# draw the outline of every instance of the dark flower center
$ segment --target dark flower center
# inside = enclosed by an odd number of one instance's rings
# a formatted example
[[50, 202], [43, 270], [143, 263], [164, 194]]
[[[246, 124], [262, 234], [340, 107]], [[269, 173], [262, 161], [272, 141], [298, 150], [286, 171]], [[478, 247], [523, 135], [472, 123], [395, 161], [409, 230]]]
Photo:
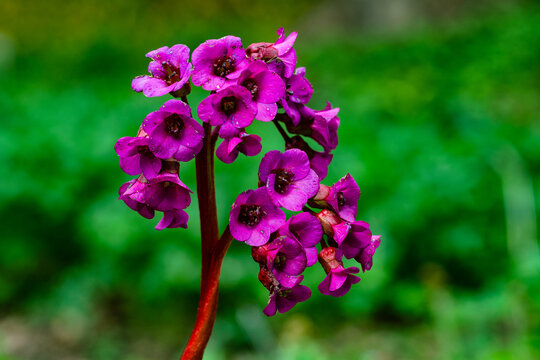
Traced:
[[342, 208], [345, 204], [345, 198], [342, 192], [341, 191], [337, 193], [337, 197], [338, 207]]
[[166, 71], [167, 75], [165, 80], [168, 86], [176, 82], [180, 81], [180, 73], [179, 69], [173, 66], [168, 62], [166, 61], [167, 62], [162, 62], [162, 67], [164, 71]]
[[166, 130], [170, 135], [175, 136], [179, 136], [181, 131], [184, 127], [184, 124], [181, 118], [178, 114], [174, 113], [165, 118], [164, 121], [166, 126]]
[[220, 106], [221, 104], [221, 109], [226, 115], [230, 115], [235, 112], [237, 105], [237, 101], [236, 97], [232, 96], [226, 96], [221, 99]]
[[294, 175], [293, 173], [283, 169], [278, 169], [280, 170], [275, 171], [275, 182], [274, 187], [275, 191], [279, 193], [279, 194], [283, 194], [287, 191], [288, 185], [292, 182]]
[[284, 267], [287, 259], [285, 255], [281, 253], [278, 253], [274, 261], [274, 266], [276, 269], [281, 271]]
[[252, 95], [252, 99], [254, 99], [255, 100], [258, 93], [258, 84], [252, 79], [246, 79], [241, 85], [250, 91]]
[[145, 145], [142, 145], [137, 147], [137, 152], [142, 155], [146, 155], [150, 153], [149, 147]]
[[235, 70], [234, 61], [233, 59], [227, 56], [224, 57], [216, 59], [213, 65], [213, 71], [214, 75], [221, 77], [224, 77], [229, 74]]
[[242, 204], [240, 210], [238, 217], [238, 221], [250, 227], [255, 226], [260, 223], [262, 219], [267, 213], [258, 205], [252, 205]]

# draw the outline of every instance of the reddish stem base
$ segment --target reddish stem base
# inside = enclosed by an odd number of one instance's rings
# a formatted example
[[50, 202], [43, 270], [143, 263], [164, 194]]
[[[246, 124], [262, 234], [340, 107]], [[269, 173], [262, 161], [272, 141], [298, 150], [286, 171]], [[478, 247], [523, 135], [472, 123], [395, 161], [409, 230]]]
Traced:
[[199, 203], [199, 212], [201, 224], [201, 249], [202, 253], [201, 282], [201, 293], [197, 315], [192, 333], [180, 360], [201, 360], [205, 349], [211, 335], [217, 311], [220, 272], [223, 259], [232, 240], [228, 225], [220, 238], [218, 239], [219, 231], [218, 227], [214, 177], [214, 158], [215, 140], [211, 135], [211, 128], [210, 124], [204, 124], [205, 136], [202, 150], [196, 158], [197, 192]]

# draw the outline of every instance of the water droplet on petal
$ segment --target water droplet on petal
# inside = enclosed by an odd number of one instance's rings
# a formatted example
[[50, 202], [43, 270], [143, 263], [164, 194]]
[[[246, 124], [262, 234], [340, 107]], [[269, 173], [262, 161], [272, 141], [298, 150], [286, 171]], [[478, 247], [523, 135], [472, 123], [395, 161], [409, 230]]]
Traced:
[[264, 230], [260, 230], [260, 233], [263, 234], [264, 234]]

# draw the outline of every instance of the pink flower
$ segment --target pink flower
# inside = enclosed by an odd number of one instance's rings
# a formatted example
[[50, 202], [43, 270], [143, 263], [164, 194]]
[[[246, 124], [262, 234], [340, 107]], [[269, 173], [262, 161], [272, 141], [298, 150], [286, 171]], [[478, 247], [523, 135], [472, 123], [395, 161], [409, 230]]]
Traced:
[[313, 197], [317, 192], [319, 185], [318, 177], [314, 171], [310, 169], [308, 156], [303, 151], [296, 149], [292, 149], [284, 152], [283, 154], [277, 150], [271, 151], [266, 154], [261, 161], [259, 169], [259, 178], [262, 183], [266, 185], [266, 189], [273, 202], [277, 205], [293, 211], [300, 211], [309, 198]]
[[148, 67], [151, 76], [139, 76], [133, 79], [132, 86], [134, 91], [141, 92], [148, 97], [162, 96], [168, 93], [183, 92], [183, 94], [189, 92], [189, 79], [191, 72], [191, 65], [189, 62], [189, 47], [179, 44], [169, 48], [165, 46], [146, 54], [146, 56], [152, 59]]
[[242, 72], [248, 64], [240, 38], [232, 36], [226, 36], [218, 39], [207, 40], [193, 51], [192, 58], [193, 66], [192, 81], [195, 86], [201, 86], [206, 90], [210, 91], [223, 89], [226, 84], [234, 84]]

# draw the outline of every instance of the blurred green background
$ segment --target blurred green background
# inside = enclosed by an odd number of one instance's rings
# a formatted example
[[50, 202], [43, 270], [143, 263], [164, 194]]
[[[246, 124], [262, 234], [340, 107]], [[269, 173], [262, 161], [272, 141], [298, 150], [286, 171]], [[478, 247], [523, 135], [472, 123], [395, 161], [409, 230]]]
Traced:
[[[296, 45], [299, 66], [306, 66], [315, 91], [311, 107], [322, 108], [326, 100], [341, 108], [340, 145], [326, 181], [329, 185], [349, 171], [363, 190], [358, 217], [371, 223], [373, 231], [384, 236], [372, 268], [345, 298], [323, 297], [315, 288], [325, 275], [318, 265], [308, 270], [306, 282], [314, 291], [312, 298], [286, 314], [268, 319], [262, 313], [268, 294], [257, 280], [257, 269], [247, 246], [234, 241], [224, 263], [219, 315], [205, 359], [540, 359], [540, 260], [537, 232], [540, 203], [540, 5], [534, 1], [446, 1], [396, 0], [278, 1], [262, 3], [245, 0], [199, 1], [29, 1], [1, 0], [0, 11], [0, 360], [176, 359], [189, 335], [197, 308], [200, 263], [196, 201], [190, 206], [190, 230], [153, 230], [157, 220], [146, 221], [117, 200], [117, 188], [130, 177], [122, 173], [112, 146], [120, 136], [134, 136], [144, 115], [157, 109], [167, 98], [147, 98], [130, 90], [131, 78], [146, 73], [146, 51], [183, 42], [193, 49], [204, 40], [234, 33], [248, 43], [275, 40], [277, 27], [300, 31]], [[259, 156], [216, 167], [221, 226], [227, 222], [229, 207], [240, 190], [255, 187]], [[283, 147], [272, 124], [258, 123], [252, 129], [263, 136], [264, 150]], [[194, 189], [194, 163], [181, 165], [181, 178]], [[194, 89], [189, 101], [196, 105], [205, 94]]]

